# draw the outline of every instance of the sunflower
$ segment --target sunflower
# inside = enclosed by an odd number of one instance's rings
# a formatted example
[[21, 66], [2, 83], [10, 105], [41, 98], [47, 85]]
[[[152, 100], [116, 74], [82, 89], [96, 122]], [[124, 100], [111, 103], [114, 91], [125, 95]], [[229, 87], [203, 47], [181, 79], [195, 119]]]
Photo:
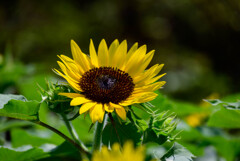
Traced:
[[147, 47], [144, 45], [138, 48], [138, 43], [135, 43], [127, 52], [127, 41], [125, 40], [119, 44], [118, 40], [113, 41], [109, 48], [108, 47], [104, 39], [100, 42], [97, 52], [91, 39], [90, 42], [89, 55], [84, 54], [76, 43], [71, 39], [71, 48], [73, 59], [63, 55], [58, 56], [62, 62], [58, 61], [57, 62], [63, 72], [61, 72], [55, 68], [56, 73], [63, 77], [66, 80], [76, 93], [61, 93], [59, 94], [72, 99], [70, 103], [71, 106], [76, 106], [81, 105], [79, 112], [81, 114], [88, 112], [93, 123], [98, 122], [102, 123], [105, 112], [111, 113], [115, 111], [116, 113], [121, 119], [126, 120], [126, 107], [133, 104], [147, 102], [152, 100], [158, 95], [153, 91], [157, 90], [165, 84], [165, 81], [156, 82], [165, 74], [157, 76], [164, 64], [157, 64], [146, 70], [146, 69], [154, 55], [154, 50], [147, 53]]
[[143, 146], [139, 146], [139, 147], [135, 149], [132, 143], [132, 142], [127, 141], [129, 142], [126, 142], [121, 151], [120, 145], [117, 143], [113, 144], [112, 149], [110, 150], [105, 146], [102, 147], [101, 151], [95, 151], [93, 154], [92, 161], [134, 161], [132, 160], [139, 161], [144, 161], [145, 157], [145, 149]]

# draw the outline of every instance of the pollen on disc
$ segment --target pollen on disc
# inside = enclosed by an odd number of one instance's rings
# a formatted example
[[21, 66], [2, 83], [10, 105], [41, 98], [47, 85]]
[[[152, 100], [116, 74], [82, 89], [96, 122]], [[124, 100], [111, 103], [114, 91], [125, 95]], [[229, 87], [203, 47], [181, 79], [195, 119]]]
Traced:
[[135, 84], [134, 86], [133, 80], [130, 76], [130, 75], [123, 71], [122, 70], [111, 67], [101, 67], [97, 68], [94, 68], [84, 73], [81, 79], [79, 84], [82, 90], [85, 97], [95, 102], [102, 103], [107, 103], [112, 102], [117, 104], [118, 103], [127, 99], [132, 93], [134, 89]]

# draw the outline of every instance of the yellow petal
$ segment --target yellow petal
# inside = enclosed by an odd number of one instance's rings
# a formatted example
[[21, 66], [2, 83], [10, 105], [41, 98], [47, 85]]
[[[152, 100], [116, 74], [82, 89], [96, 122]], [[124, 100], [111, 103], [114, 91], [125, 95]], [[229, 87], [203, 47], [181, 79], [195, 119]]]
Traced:
[[135, 103], [137, 103], [138, 98], [140, 98], [143, 94], [150, 93], [148, 92], [144, 92], [138, 93], [140, 92], [136, 93], [134, 90], [133, 93], [130, 95], [132, 96], [130, 96], [124, 101], [118, 104], [125, 107], [131, 105]]
[[130, 105], [135, 103], [134, 102], [133, 100], [127, 100], [121, 103], [119, 103], [120, 105], [125, 107]]
[[126, 120], [126, 112], [124, 108], [123, 107], [121, 108], [116, 108], [115, 110], [117, 114], [121, 119]]
[[64, 55], [60, 55], [60, 57], [58, 54], [58, 56], [69, 70], [70, 70], [77, 74], [79, 73], [81, 75], [85, 72], [84, 69], [73, 60], [70, 58]]
[[113, 107], [108, 104], [104, 104], [104, 108], [107, 112], [111, 112], [110, 113], [114, 111], [114, 107]]
[[87, 56], [87, 55], [83, 53], [77, 44], [72, 40], [71, 41], [71, 49], [73, 57], [76, 62], [77, 63], [86, 71], [88, 71], [91, 67], [90, 60]]
[[86, 103], [92, 101], [84, 97], [76, 97], [75, 99], [74, 97], [70, 103], [71, 106], [75, 106]]
[[156, 93], [152, 92], [144, 92], [140, 94], [139, 94], [137, 98], [135, 98], [134, 103], [142, 103], [147, 102], [152, 100], [158, 96]]
[[137, 88], [139, 86], [145, 85], [148, 80], [156, 76], [160, 71], [164, 65], [164, 64], [157, 64], [151, 67], [151, 68], [147, 70], [142, 74], [139, 75], [135, 77], [133, 77], [133, 81]]
[[112, 60], [112, 57], [116, 51], [116, 49], [117, 49], [119, 45], [119, 41], [117, 39], [113, 41], [109, 48], [109, 60]]
[[58, 95], [66, 96], [67, 97], [72, 98], [81, 97], [85, 97], [81, 94], [75, 93], [58, 93]]
[[96, 53], [96, 51], [92, 40], [91, 38], [90, 43], [89, 50], [92, 64], [96, 67], [98, 67], [98, 57]]
[[157, 97], [159, 95], [153, 92], [150, 93], [142, 96], [143, 97], [138, 98], [138, 101], [135, 103], [142, 103], [151, 101]]
[[108, 66], [109, 57], [108, 52], [108, 48], [105, 40], [103, 39], [100, 43], [98, 49], [98, 62], [99, 66]]
[[165, 75], [167, 74], [165, 73], [163, 74], [162, 74], [147, 81], [146, 80], [146, 84], [150, 84], [155, 82], [159, 80], [159, 79]]
[[132, 95], [126, 100], [120, 103], [118, 103], [122, 106], [127, 106], [137, 103], [142, 103], [150, 101], [157, 97], [157, 94], [153, 92], [145, 92], [135, 93], [135, 90]]
[[95, 123], [97, 121], [101, 123], [102, 123], [105, 111], [102, 104], [97, 104], [91, 108], [89, 114], [90, 112], [90, 117], [93, 123]]
[[113, 55], [112, 53], [112, 58], [110, 64], [111, 62], [110, 66], [115, 67], [119, 67], [117, 68], [122, 69], [122, 66], [124, 66], [126, 62], [125, 62], [127, 51], [127, 42], [125, 39], [118, 47], [116, 50], [116, 51]]
[[127, 61], [132, 55], [133, 54], [134, 54], [138, 47], [138, 43], [136, 42], [130, 49], [127, 54]]
[[58, 61], [57, 62], [58, 64], [62, 70], [64, 74], [71, 78], [74, 82], [75, 81], [76, 84], [80, 79], [81, 77], [78, 75], [77, 75], [70, 70], [68, 70], [64, 64], [62, 62]]
[[148, 54], [147, 53], [144, 59], [144, 61], [141, 65], [140, 67], [139, 65], [139, 70], [135, 72], [137, 73], [135, 74], [137, 74], [144, 71], [147, 67], [151, 61], [154, 55], [155, 50], [150, 51]]
[[86, 112], [98, 103], [94, 102], [89, 102], [84, 104], [80, 107], [79, 113], [82, 114]]
[[121, 108], [123, 107], [117, 104], [115, 104], [111, 102], [110, 101], [109, 105], [114, 108]]
[[140, 87], [138, 87], [134, 89], [134, 93], [145, 92], [150, 92], [155, 91], [163, 86], [166, 82], [164, 81], [160, 81], [162, 82], [157, 82], [152, 84]]
[[120, 146], [118, 143], [114, 143], [112, 146], [112, 151], [116, 153], [120, 152], [121, 147]]
[[78, 91], [82, 91], [82, 90], [79, 85], [70, 79], [66, 76], [56, 69], [52, 70], [57, 74], [61, 76], [65, 79], [66, 79], [69, 84], [73, 89]]
[[163, 68], [164, 64], [160, 64], [157, 69], [153, 72], [153, 76], [152, 77], [156, 76], [161, 70]]
[[136, 70], [138, 70], [142, 63], [143, 63], [145, 54], [147, 49], [146, 46], [147, 45], [144, 45], [142, 46], [134, 52], [134, 53], [129, 59], [125, 66], [125, 71], [133, 77], [136, 75]]
[[[137, 76], [143, 72], [147, 67], [151, 61], [153, 57], [155, 51], [153, 50], [151, 51], [142, 58], [144, 59], [140, 59], [135, 62], [139, 61], [137, 65], [136, 63], [135, 66], [131, 67], [131, 70], [130, 68], [128, 72], [130, 73], [131, 76], [132, 75], [133, 77], [136, 76]], [[132, 72], [135, 74], [132, 74], [131, 74]]]

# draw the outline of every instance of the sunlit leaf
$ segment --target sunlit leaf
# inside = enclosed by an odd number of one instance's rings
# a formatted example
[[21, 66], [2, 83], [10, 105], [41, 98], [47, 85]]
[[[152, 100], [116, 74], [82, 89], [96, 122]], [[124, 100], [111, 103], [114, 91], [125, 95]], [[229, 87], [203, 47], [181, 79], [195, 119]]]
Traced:
[[184, 147], [180, 144], [176, 142], [175, 142], [173, 146], [159, 159], [162, 161], [166, 161], [170, 160], [175, 161], [192, 161], [195, 156]]
[[141, 134], [138, 130], [136, 126], [134, 124], [130, 123], [125, 123], [125, 122], [121, 124], [120, 125], [118, 121], [115, 121], [115, 129], [111, 122], [108, 122], [104, 129], [102, 134], [103, 138], [102, 137], [103, 144], [107, 146], [110, 144], [112, 145], [113, 143], [118, 142], [122, 144], [122, 146], [125, 141], [132, 140], [136, 145], [139, 141], [140, 143]]
[[10, 149], [0, 146], [0, 159], [4, 161], [32, 161], [43, 158], [48, 156], [50, 155], [42, 150], [43, 149], [37, 148], [32, 148], [31, 146], [29, 147], [27, 146], [16, 149]]
[[16, 128], [16, 129], [11, 130], [11, 140], [13, 148], [14, 147], [19, 147], [25, 145], [31, 145], [35, 147], [38, 147], [44, 144], [51, 144], [58, 145], [62, 143], [63, 141], [63, 139], [58, 137], [52, 138], [52, 132], [47, 130], [39, 130], [41, 129], [35, 130], [31, 130], [33, 131], [28, 130], [24, 129], [26, 130]]
[[239, 125], [240, 119], [240, 110], [231, 110], [221, 107], [223, 108], [221, 108], [213, 113], [208, 121], [208, 125], [211, 126], [223, 128], [240, 128], [240, 123]]
[[222, 103], [224, 103], [224, 102], [218, 99], [205, 99], [203, 100], [213, 105], [214, 106], [218, 105]]
[[17, 119], [32, 121], [35, 121], [39, 119], [38, 117], [38, 113], [40, 105], [40, 103], [36, 101], [26, 101], [26, 100], [23, 96], [7, 95], [2, 95], [1, 93], [0, 98], [0, 100], [4, 100], [5, 99], [6, 101], [1, 102], [0, 115], [1, 116], [9, 117]]
[[21, 95], [6, 94], [0, 94], [0, 108], [1, 110], [4, 106], [4, 105], [8, 103], [8, 101], [12, 100], [12, 99], [16, 100], [27, 101], [25, 97]]

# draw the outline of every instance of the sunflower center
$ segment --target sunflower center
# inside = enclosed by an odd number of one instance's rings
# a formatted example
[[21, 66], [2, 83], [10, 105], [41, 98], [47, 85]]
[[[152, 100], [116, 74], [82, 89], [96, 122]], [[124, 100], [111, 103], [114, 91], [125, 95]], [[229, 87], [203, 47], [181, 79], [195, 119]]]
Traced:
[[82, 90], [85, 97], [95, 102], [102, 103], [107, 103], [112, 102], [117, 104], [127, 99], [132, 93], [134, 89], [134, 84], [132, 79], [128, 74], [121, 70], [116, 68], [110, 67], [100, 67], [98, 68], [94, 68], [88, 71], [83, 74], [79, 84]]
[[112, 76], [106, 75], [101, 75], [97, 80], [97, 82], [100, 88], [105, 89], [110, 89], [115, 85], [116, 81], [116, 79], [111, 77]]

